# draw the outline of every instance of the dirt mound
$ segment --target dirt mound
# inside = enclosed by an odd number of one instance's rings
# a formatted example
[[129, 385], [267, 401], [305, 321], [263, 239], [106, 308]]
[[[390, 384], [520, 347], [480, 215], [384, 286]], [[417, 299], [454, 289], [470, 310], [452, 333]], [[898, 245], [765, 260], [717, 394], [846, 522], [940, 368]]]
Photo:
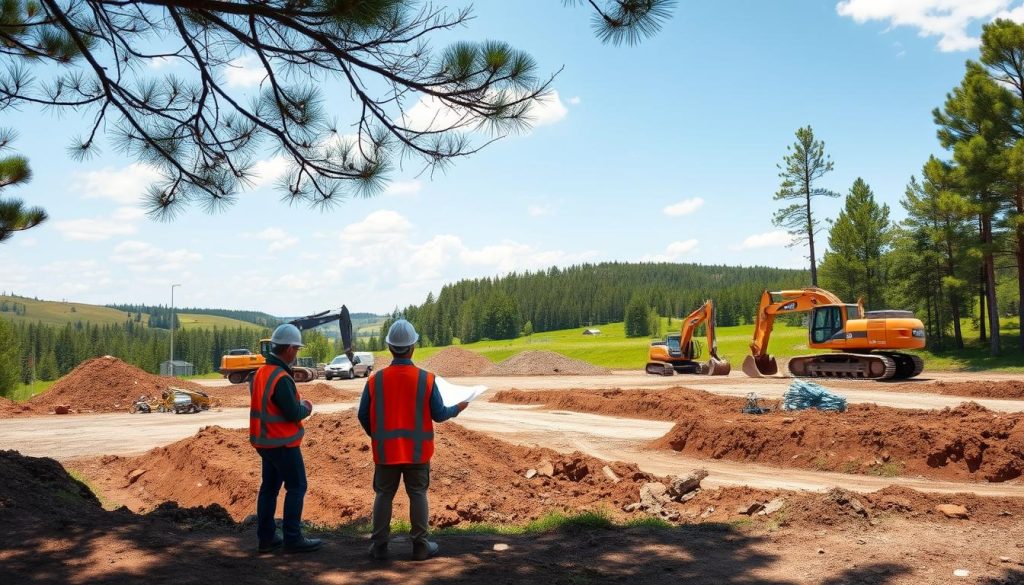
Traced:
[[911, 382], [878, 384], [879, 389], [896, 392], [924, 392], [938, 394], [978, 398], [1009, 399], [1024, 400], [1024, 381], [1011, 380], [1003, 381], [967, 381], [955, 382], [937, 381], [933, 383], [915, 383]]
[[478, 376], [494, 365], [491, 361], [479, 353], [452, 346], [446, 348], [420, 363], [421, 367], [444, 377]]
[[[341, 389], [322, 382], [300, 384], [297, 387], [302, 398], [310, 400], [314, 405], [352, 401], [360, 399], [361, 391]], [[236, 384], [227, 386], [207, 387], [203, 390], [208, 393], [216, 406], [227, 407], [246, 407], [250, 405], [250, 398], [248, 384]]]
[[497, 393], [491, 400], [524, 404], [544, 403], [553, 408], [677, 422], [668, 434], [652, 443], [651, 447], [672, 449], [696, 457], [753, 461], [776, 465], [887, 476], [914, 474], [940, 479], [1007, 481], [1024, 475], [1024, 414], [994, 413], [972, 402], [948, 410], [904, 410], [870, 405], [851, 405], [846, 413], [812, 411], [782, 412], [776, 402], [764, 401], [773, 411], [759, 416], [740, 414], [744, 399], [723, 397], [697, 390], [676, 388], [664, 391], [602, 391], [534, 392], [506, 391]]
[[608, 369], [597, 366], [550, 351], [524, 351], [514, 355], [484, 371], [482, 375], [491, 376], [527, 376], [550, 375], [601, 375], [611, 373]]
[[87, 486], [70, 476], [64, 468], [53, 459], [22, 456], [18, 451], [0, 451], [0, 476], [3, 480], [0, 484], [0, 522], [7, 526], [28, 521], [62, 525], [102, 513], [100, 502]]
[[52, 413], [57, 406], [67, 405], [72, 413], [99, 412], [126, 412], [130, 404], [141, 395], [159, 397], [161, 393], [171, 387], [205, 391], [204, 387], [189, 381], [153, 375], [111, 356], [103, 356], [86, 361], [53, 384], [50, 389], [28, 401], [27, 405], [36, 413]]
[[[546, 449], [532, 449], [512, 445], [450, 423], [437, 426], [437, 448], [432, 467], [431, 511], [434, 526], [448, 526], [466, 522], [520, 522], [535, 519], [551, 511], [610, 510], [624, 516], [622, 506], [637, 501], [640, 485], [654, 478], [631, 464], [606, 463], [580, 454], [562, 455]], [[138, 510], [151, 509], [162, 501], [172, 500], [184, 506], [219, 504], [238, 521], [253, 513], [260, 479], [258, 455], [249, 445], [245, 430], [227, 430], [217, 426], [203, 428], [195, 436], [136, 457], [106, 457], [80, 462], [75, 465], [108, 496]], [[364, 521], [369, 517], [373, 498], [372, 484], [373, 467], [368, 440], [351, 412], [314, 417], [308, 426], [303, 448], [310, 485], [305, 502], [304, 518], [317, 523], [338, 524]], [[407, 504], [402, 497], [396, 498], [396, 518], [407, 516]], [[602, 471], [606, 464], [621, 481], [615, 482]], [[528, 480], [526, 476], [531, 468], [542, 472]], [[542, 475], [549, 463], [551, 478]]]
[[0, 396], [0, 418], [4, 418], [21, 414], [29, 414], [34, 412], [31, 406], [25, 403], [16, 402]]

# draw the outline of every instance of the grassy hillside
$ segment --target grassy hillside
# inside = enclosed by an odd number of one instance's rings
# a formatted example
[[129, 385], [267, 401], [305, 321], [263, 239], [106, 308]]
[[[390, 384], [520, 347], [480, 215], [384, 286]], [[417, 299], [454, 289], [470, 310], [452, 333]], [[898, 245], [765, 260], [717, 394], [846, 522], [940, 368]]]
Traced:
[[214, 315], [196, 314], [178, 313], [178, 321], [182, 329], [192, 329], [233, 328], [241, 327], [246, 329], [263, 330], [264, 328], [258, 325], [248, 322], [230, 318]]
[[[641, 369], [645, 365], [650, 339], [626, 338], [623, 323], [599, 325], [601, 336], [582, 336], [582, 328], [542, 333], [513, 340], [485, 341], [460, 346], [479, 353], [496, 362], [503, 360], [518, 352], [530, 350], [550, 350], [597, 365], [615, 369]], [[927, 370], [995, 370], [1007, 372], [1024, 372], [1024, 361], [1016, 351], [1015, 330], [1012, 335], [1004, 337], [1005, 355], [995, 359], [987, 357], [984, 347], [972, 346], [960, 353], [923, 351], [918, 353], [925, 359]], [[738, 371], [746, 355], [753, 332], [753, 325], [718, 328], [719, 355], [730, 361], [734, 371]], [[807, 349], [807, 332], [805, 328], [776, 325], [770, 342], [771, 354], [781, 358], [815, 352]], [[424, 360], [444, 348], [419, 348], [416, 353], [417, 360]], [[376, 358], [386, 363], [389, 358], [385, 352]], [[678, 319], [670, 329], [666, 325], [665, 330], [675, 330]], [[975, 336], [976, 332], [970, 331], [968, 335]]]
[[[17, 322], [41, 322], [47, 325], [59, 326], [80, 321], [98, 324], [119, 324], [125, 322], [128, 318], [128, 313], [107, 307], [78, 303], [68, 303], [57, 301], [46, 301], [7, 295], [0, 295], [0, 304], [6, 302], [9, 306], [9, 311], [0, 312], [0, 317], [4, 317]], [[19, 307], [24, 306], [24, 314], [15, 313], [10, 307], [16, 303]]]

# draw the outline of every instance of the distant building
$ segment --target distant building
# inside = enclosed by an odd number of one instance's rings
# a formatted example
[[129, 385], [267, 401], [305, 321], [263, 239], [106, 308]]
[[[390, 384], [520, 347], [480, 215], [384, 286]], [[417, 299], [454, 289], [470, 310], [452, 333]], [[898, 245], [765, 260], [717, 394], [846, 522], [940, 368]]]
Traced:
[[601, 333], [602, 332], [598, 329], [594, 328], [588, 328], [583, 331], [583, 335], [600, 335]]
[[185, 361], [177, 360], [172, 361], [168, 360], [160, 363], [160, 375], [165, 376], [190, 376], [195, 375], [195, 368], [193, 364]]

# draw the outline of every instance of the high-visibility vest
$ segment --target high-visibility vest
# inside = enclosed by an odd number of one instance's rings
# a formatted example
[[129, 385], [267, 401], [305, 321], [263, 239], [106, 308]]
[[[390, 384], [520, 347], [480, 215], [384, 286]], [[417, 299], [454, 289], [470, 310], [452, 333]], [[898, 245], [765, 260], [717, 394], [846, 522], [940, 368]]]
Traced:
[[[286, 370], [278, 366], [264, 365], [259, 368], [250, 383], [250, 419], [249, 432], [251, 444], [257, 448], [295, 447], [300, 446], [304, 431], [302, 422], [287, 420], [277, 405], [273, 402], [272, 397], [277, 383], [288, 375]], [[302, 400], [297, 391], [297, 399]]]
[[398, 365], [394, 364], [374, 373], [368, 380], [371, 439], [374, 462], [378, 464], [412, 464], [429, 463], [434, 451], [434, 435], [430, 407], [430, 401], [434, 385], [434, 374], [413, 365]]

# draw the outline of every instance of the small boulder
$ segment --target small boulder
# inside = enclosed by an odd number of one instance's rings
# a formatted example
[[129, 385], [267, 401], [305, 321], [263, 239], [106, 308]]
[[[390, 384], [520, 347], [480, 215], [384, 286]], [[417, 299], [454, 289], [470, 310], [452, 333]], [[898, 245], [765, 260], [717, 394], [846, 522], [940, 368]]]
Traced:
[[609, 466], [605, 465], [602, 469], [602, 472], [606, 478], [615, 483], [619, 483], [620, 479]]
[[58, 405], [54, 407], [54, 413], [58, 415], [66, 415], [70, 413], [70, 408], [66, 405]]
[[701, 481], [708, 476], [708, 471], [704, 469], [697, 469], [685, 476], [675, 476], [670, 478], [670, 484], [667, 489], [668, 496], [672, 499], [680, 502], [684, 496], [700, 488]]
[[509, 550], [509, 545], [505, 543], [497, 543], [492, 546], [494, 551], [501, 552]]
[[525, 478], [527, 479], [531, 479], [537, 476], [538, 474], [538, 470], [534, 469], [530, 468], [532, 469], [527, 470], [525, 474]]
[[540, 462], [537, 468], [537, 472], [540, 476], [547, 477], [553, 477], [554, 473], [554, 467], [553, 463], [549, 460], [544, 460]]
[[127, 477], [128, 485], [131, 485], [137, 482], [140, 477], [148, 471], [144, 469], [136, 469], [129, 473]]
[[969, 512], [964, 506], [952, 504], [940, 504], [935, 507], [935, 511], [939, 512], [949, 518], [966, 519], [969, 517]]
[[782, 509], [785, 504], [785, 500], [781, 498], [775, 498], [766, 504], [759, 514], [764, 515], [770, 515], [775, 513]]
[[745, 506], [741, 506], [737, 508], [736, 513], [743, 515], [752, 515], [764, 509], [764, 504], [755, 501]]

